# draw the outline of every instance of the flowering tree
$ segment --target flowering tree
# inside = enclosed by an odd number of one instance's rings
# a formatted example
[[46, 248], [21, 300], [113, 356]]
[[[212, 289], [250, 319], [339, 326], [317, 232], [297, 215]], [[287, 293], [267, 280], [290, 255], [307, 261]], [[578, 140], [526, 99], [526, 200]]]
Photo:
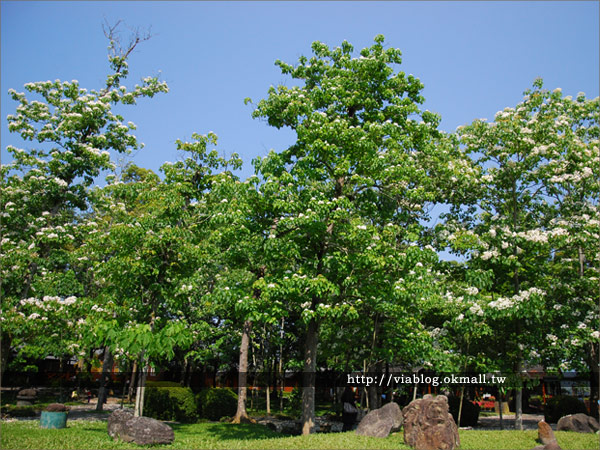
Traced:
[[76, 344], [68, 339], [75, 328], [72, 323], [78, 316], [78, 297], [84, 295], [85, 288], [77, 271], [78, 261], [73, 260], [71, 251], [79, 245], [83, 236], [76, 215], [88, 208], [88, 189], [101, 171], [113, 168], [109, 151], [123, 153], [142, 147], [131, 132], [136, 127], [132, 122], [124, 123], [123, 117], [111, 111], [117, 105], [134, 104], [140, 98], [167, 91], [166, 84], [153, 77], [145, 78], [142, 84], [129, 89], [119, 83], [128, 76], [127, 58], [133, 49], [147, 37], [135, 36], [128, 46], [122, 48], [115, 36], [116, 27], [106, 30], [110, 42], [109, 51], [110, 72], [102, 89], [89, 91], [81, 87], [77, 81], [46, 81], [25, 84], [26, 94], [11, 89], [9, 93], [18, 104], [15, 114], [8, 115], [9, 130], [20, 134], [23, 140], [38, 144], [25, 150], [10, 146], [6, 149], [13, 157], [12, 162], [2, 166], [2, 293], [2, 371], [11, 348], [25, 354], [32, 348], [29, 344], [37, 341], [36, 357], [42, 357], [51, 352], [59, 355], [74, 353]]
[[86, 243], [86, 251], [97, 256], [94, 272], [100, 281], [98, 296], [102, 307], [95, 310], [96, 314], [89, 317], [92, 340], [100, 340], [112, 350], [136, 359], [144, 375], [139, 378], [136, 413], [142, 415], [145, 367], [162, 359], [172, 359], [177, 348], [186, 350], [204, 329], [199, 322], [215, 309], [202, 308], [202, 300], [215, 277], [211, 260], [215, 254], [210, 232], [205, 224], [213, 213], [213, 207], [207, 194], [216, 178], [227, 177], [226, 173], [213, 174], [213, 171], [231, 165], [236, 168], [239, 163], [235, 154], [229, 162], [218, 156], [215, 150], [209, 152], [206, 147], [217, 140], [213, 133], [203, 137], [194, 133], [194, 142], [177, 142], [178, 149], [188, 152], [186, 158], [174, 164], [166, 163], [162, 168], [165, 175], [164, 182], [152, 177], [125, 182], [115, 180], [100, 192], [96, 206], [95, 220], [103, 222], [106, 226]]
[[302, 86], [270, 88], [268, 98], [258, 103], [254, 116], [267, 118], [269, 124], [276, 127], [289, 127], [297, 133], [296, 144], [279, 154], [272, 153], [255, 164], [264, 181], [262, 189], [269, 192], [276, 219], [265, 248], [269, 259], [280, 262], [278, 270], [264, 277], [262, 289], [270, 295], [287, 298], [299, 311], [305, 324], [303, 411], [303, 434], [311, 432], [314, 425], [314, 384], [320, 323], [337, 318], [359, 318], [359, 313], [368, 310], [371, 319], [391, 305], [387, 312], [393, 320], [408, 312], [414, 297], [405, 293], [418, 283], [425, 298], [429, 289], [425, 277], [432, 255], [416, 246], [422, 232], [419, 220], [427, 216], [422, 205], [442, 198], [436, 182], [429, 175], [448, 162], [449, 153], [444, 145], [435, 148], [434, 141], [441, 141], [441, 135], [436, 129], [440, 117], [430, 112], [419, 110], [421, 84], [417, 78], [394, 71], [393, 65], [402, 62], [397, 49], [384, 49], [382, 36], [377, 36], [372, 47], [363, 49], [358, 58], [351, 56], [354, 48], [346, 42], [332, 50], [317, 41], [312, 46], [314, 57], [300, 57], [297, 67], [277, 61], [283, 73], [300, 82]]
[[[542, 353], [548, 364], [562, 369], [589, 372], [591, 388], [590, 406], [592, 414], [597, 416], [598, 388], [598, 368], [600, 333], [600, 323], [598, 305], [598, 277], [600, 270], [598, 247], [600, 240], [599, 204], [600, 190], [599, 116], [600, 110], [598, 98], [589, 101], [582, 92], [576, 98], [566, 97], [558, 89], [551, 93], [543, 92], [548, 125], [552, 139], [548, 144], [540, 147], [549, 162], [546, 169], [545, 188], [553, 202], [550, 210], [547, 237], [554, 252], [548, 274], [547, 286], [550, 293], [548, 308], [553, 311], [552, 332], [545, 335], [546, 351]], [[557, 343], [568, 342], [566, 346]]]
[[[593, 137], [596, 133], [593, 121], [594, 106], [588, 105], [575, 108], [570, 99], [563, 99], [559, 89], [552, 93], [542, 90], [542, 80], [536, 80], [533, 89], [526, 91], [524, 101], [515, 107], [498, 112], [492, 124], [480, 119], [457, 131], [466, 152], [473, 156], [482, 176], [472, 187], [475, 193], [470, 212], [466, 213], [465, 205], [455, 207], [449, 223], [451, 233], [445, 235], [455, 250], [470, 252], [469, 269], [493, 274], [490, 287], [479, 294], [473, 306], [479, 315], [485, 314], [498, 339], [498, 359], [510, 365], [503, 370], [512, 370], [518, 374], [523, 370], [524, 363], [532, 364], [540, 362], [540, 351], [549, 343], [541, 331], [555, 320], [556, 310], [546, 306], [556, 294], [555, 281], [548, 282], [544, 274], [550, 271], [551, 262], [556, 260], [557, 243], [565, 240], [569, 233], [557, 216], [570, 210], [560, 205], [573, 203], [569, 196], [555, 184], [570, 180], [582, 181], [593, 174], [588, 166], [593, 156]], [[597, 208], [597, 193], [592, 189], [587, 200], [577, 204], [586, 211]], [[517, 428], [521, 428], [520, 389], [517, 389]], [[594, 235], [584, 230], [572, 243]], [[569, 164], [570, 159], [578, 162]]]

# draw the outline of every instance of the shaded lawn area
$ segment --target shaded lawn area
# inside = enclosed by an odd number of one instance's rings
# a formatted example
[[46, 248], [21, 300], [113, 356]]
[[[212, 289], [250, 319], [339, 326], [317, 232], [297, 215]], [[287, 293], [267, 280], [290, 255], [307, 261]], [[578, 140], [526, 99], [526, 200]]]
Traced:
[[[403, 442], [402, 433], [396, 433], [385, 439], [372, 438], [357, 436], [354, 432], [321, 434], [306, 436], [283, 436], [260, 425], [235, 425], [223, 423], [200, 423], [198, 424], [171, 424], [175, 432], [175, 442], [171, 445], [151, 448], [170, 449], [410, 449]], [[69, 421], [66, 429], [58, 430], [41, 429], [38, 421], [1, 422], [0, 449], [131, 449], [148, 448], [112, 440], [107, 434], [105, 422], [93, 421]], [[529, 430], [520, 432], [510, 430], [498, 431], [460, 430], [461, 449], [515, 450], [520, 449], [529, 450], [536, 446], [537, 430]], [[598, 450], [600, 447], [598, 435], [566, 432], [555, 432], [558, 442], [564, 450]]]

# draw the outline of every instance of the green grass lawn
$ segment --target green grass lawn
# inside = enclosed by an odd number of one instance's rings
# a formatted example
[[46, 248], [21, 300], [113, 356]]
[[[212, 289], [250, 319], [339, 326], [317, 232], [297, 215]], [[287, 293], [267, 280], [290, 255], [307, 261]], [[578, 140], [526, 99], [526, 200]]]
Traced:
[[[280, 435], [260, 425], [234, 425], [223, 423], [200, 423], [191, 425], [173, 424], [176, 439], [172, 445], [157, 447], [167, 449], [372, 449], [409, 449], [403, 442], [402, 432], [383, 439], [362, 437], [350, 432], [287, 437]], [[58, 430], [41, 429], [38, 421], [1, 422], [0, 449], [14, 449], [134, 449], [143, 447], [114, 441], [108, 436], [105, 421], [69, 421], [66, 429]], [[536, 446], [537, 431], [494, 431], [460, 430], [461, 449], [486, 449], [490, 450], [511, 449], [531, 449]], [[563, 432], [557, 432], [556, 436], [559, 444], [564, 450], [573, 449], [599, 449], [598, 435]]]

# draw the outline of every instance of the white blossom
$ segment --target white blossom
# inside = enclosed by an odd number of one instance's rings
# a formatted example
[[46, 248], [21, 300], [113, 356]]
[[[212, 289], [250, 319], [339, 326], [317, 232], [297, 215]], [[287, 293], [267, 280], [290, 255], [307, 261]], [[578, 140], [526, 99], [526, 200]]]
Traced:
[[467, 294], [474, 296], [478, 294], [479, 292], [478, 288], [474, 287], [470, 287], [466, 289]]

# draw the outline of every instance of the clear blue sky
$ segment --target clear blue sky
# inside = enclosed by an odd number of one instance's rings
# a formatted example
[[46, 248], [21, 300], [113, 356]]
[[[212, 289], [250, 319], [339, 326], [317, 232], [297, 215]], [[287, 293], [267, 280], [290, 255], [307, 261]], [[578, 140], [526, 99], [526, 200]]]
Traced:
[[6, 115], [13, 113], [16, 105], [5, 93], [11, 87], [21, 91], [26, 81], [77, 79], [87, 89], [101, 88], [108, 69], [106, 54], [107, 42], [101, 30], [101, 22], [121, 19], [133, 27], [151, 27], [155, 37], [139, 46], [131, 58], [129, 85], [148, 75], [161, 74], [171, 91], [122, 110], [126, 120], [138, 124], [137, 137], [147, 145], [134, 159], [136, 164], [155, 170], [164, 162], [178, 159], [174, 144], [175, 139], [190, 139], [191, 133], [214, 131], [219, 137], [218, 149], [225, 153], [238, 152], [245, 161], [244, 178], [252, 173], [250, 160], [272, 149], [281, 150], [293, 142], [292, 132], [269, 128], [265, 123], [251, 118], [252, 107], [243, 105], [245, 96], [256, 101], [264, 97], [270, 84], [291, 83], [273, 64], [277, 58], [293, 64], [300, 55], [310, 55], [310, 43], [318, 39], [334, 47], [346, 39], [358, 50], [372, 44], [375, 34], [385, 34], [387, 45], [399, 48], [403, 54], [402, 71], [416, 75], [424, 84], [425, 107], [442, 115], [441, 129], [449, 131], [476, 118], [493, 118], [497, 110], [516, 105], [537, 76], [544, 78], [546, 88], [562, 87], [564, 95], [575, 95], [581, 90], [591, 99], [599, 95], [599, 1], [532, 2], [400, 2], [165, 2], [1, 1], [1, 144], [3, 161], [7, 161], [6, 145], [27, 146], [7, 132]]

